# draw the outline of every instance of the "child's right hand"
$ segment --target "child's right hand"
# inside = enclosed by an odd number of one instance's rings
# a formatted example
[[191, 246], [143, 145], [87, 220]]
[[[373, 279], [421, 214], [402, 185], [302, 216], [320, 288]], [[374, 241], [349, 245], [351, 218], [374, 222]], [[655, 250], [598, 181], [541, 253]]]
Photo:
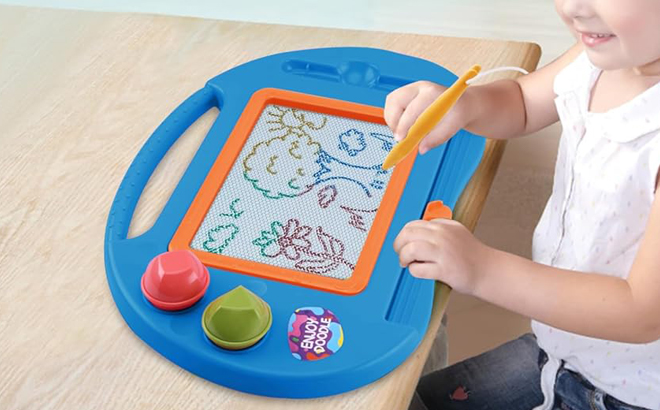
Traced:
[[[397, 89], [387, 95], [384, 113], [384, 119], [394, 134], [396, 141], [401, 141], [407, 134], [410, 128], [425, 109], [443, 93], [448, 88], [428, 81], [418, 81]], [[439, 123], [419, 144], [419, 153], [423, 154], [448, 140], [461, 129], [466, 127], [470, 121], [469, 97], [466, 96], [468, 89]]]

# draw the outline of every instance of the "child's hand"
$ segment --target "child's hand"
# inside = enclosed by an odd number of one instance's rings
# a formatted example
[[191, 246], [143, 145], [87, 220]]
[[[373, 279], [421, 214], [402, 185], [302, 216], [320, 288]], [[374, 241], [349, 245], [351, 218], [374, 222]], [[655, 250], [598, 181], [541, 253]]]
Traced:
[[[447, 87], [426, 81], [418, 81], [397, 89], [387, 96], [384, 111], [384, 118], [387, 124], [392, 130], [397, 141], [402, 140], [407, 134], [410, 128], [423, 111], [445, 91]], [[466, 97], [467, 90], [458, 101], [438, 124], [419, 144], [419, 153], [423, 154], [435, 147], [442, 144], [472, 120], [469, 115], [469, 97]]]
[[394, 249], [398, 253], [401, 267], [407, 267], [412, 275], [416, 277], [437, 280], [445, 283], [454, 289], [462, 293], [473, 294], [487, 265], [491, 249], [476, 239], [470, 231], [457, 221], [445, 219], [437, 219], [430, 221], [417, 220], [407, 223], [397, 237], [394, 243]]

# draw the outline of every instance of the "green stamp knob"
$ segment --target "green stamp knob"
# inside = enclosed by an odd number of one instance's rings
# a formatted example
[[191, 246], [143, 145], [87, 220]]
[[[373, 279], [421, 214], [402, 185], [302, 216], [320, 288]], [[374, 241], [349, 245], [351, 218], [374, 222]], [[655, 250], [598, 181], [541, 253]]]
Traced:
[[202, 327], [207, 337], [215, 344], [225, 349], [234, 350], [244, 349], [252, 346], [262, 339], [272, 325], [272, 316], [270, 307], [266, 302], [243, 286], [239, 286], [220, 296], [207, 306], [202, 317]]

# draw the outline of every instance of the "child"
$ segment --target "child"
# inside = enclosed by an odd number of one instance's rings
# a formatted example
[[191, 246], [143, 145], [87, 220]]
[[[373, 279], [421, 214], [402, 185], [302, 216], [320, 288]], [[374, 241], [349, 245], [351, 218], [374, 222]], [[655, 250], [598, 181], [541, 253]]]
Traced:
[[[563, 126], [552, 194], [534, 233], [532, 262], [481, 244], [466, 228], [453, 220], [413, 221], [404, 227], [393, 244], [401, 263], [415, 276], [443, 281], [453, 288], [532, 318], [534, 335], [526, 335], [489, 352], [421, 378], [415, 397], [429, 409], [492, 409], [496, 410], [563, 409], [660, 409], [660, 193], [658, 179], [660, 161], [660, 0], [555, 0], [558, 13], [580, 41], [562, 56], [538, 71], [516, 80], [504, 80], [481, 86], [471, 86], [439, 125], [420, 144], [420, 154], [439, 145], [461, 128], [492, 138], [507, 138], [531, 133], [559, 120]], [[419, 115], [445, 88], [428, 82], [418, 82], [396, 90], [387, 97], [385, 119], [399, 141]]]

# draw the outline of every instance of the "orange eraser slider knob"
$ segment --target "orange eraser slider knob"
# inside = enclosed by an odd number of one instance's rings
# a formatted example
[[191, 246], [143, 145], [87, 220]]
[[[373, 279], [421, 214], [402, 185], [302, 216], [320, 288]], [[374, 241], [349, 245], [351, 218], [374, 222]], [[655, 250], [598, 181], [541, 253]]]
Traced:
[[423, 220], [430, 221], [430, 220], [442, 218], [447, 219], [452, 219], [452, 211], [448, 206], [444, 205], [442, 201], [437, 200], [428, 203], [423, 216]]

